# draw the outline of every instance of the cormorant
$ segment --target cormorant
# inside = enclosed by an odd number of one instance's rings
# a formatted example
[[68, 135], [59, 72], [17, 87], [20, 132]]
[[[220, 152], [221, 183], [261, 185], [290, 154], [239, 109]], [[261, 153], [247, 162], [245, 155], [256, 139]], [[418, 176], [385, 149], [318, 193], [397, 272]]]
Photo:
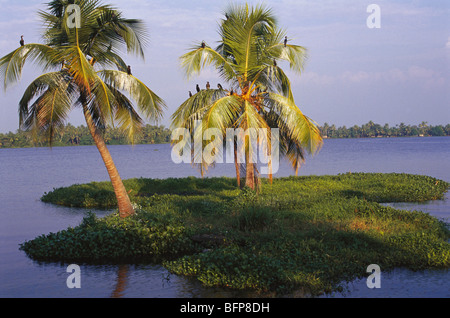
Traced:
[[287, 36], [285, 36], [284, 45], [285, 48], [287, 46], [287, 42], [288, 42]]
[[217, 86], [221, 91], [223, 88], [219, 82], [217, 85]]
[[233, 89], [231, 89], [230, 91], [230, 95], [231, 97], [234, 93]]
[[206, 85], [206, 89], [210, 89], [210, 85], [209, 80]]
[[273, 64], [276, 68], [277, 64], [275, 58], [273, 61]]
[[196, 88], [197, 92], [200, 92], [200, 88], [198, 84], [197, 83]]
[[202, 41], [202, 43], [201, 47], [204, 48], [206, 47], [206, 45], [204, 41]]
[[127, 70], [128, 75], [132, 75], [131, 71], [131, 67], [129, 64]]
[[193, 96], [190, 90], [189, 92], [189, 97], [192, 97]]
[[229, 17], [227, 13], [225, 13], [225, 16], [228, 21]]
[[23, 46], [24, 46], [25, 42], [24, 43], [23, 35], [21, 36], [20, 45]]

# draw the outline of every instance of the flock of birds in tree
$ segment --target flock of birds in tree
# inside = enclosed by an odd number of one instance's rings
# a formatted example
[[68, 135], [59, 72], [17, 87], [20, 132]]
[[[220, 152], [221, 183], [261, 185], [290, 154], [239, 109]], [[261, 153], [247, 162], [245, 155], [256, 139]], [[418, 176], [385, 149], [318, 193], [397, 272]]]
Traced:
[[[287, 36], [285, 36], [284, 41], [284, 46], [286, 49], [288, 41], [288, 40]], [[202, 40], [201, 47], [202, 49], [206, 48], [206, 43], [203, 41]], [[198, 93], [201, 91], [199, 84], [197, 84], [196, 87], [197, 94]], [[277, 64], [276, 59], [273, 59], [273, 66], [277, 68]], [[210, 85], [209, 80], [206, 85], [206, 89], [208, 90], [210, 89]], [[219, 90], [223, 90], [223, 88], [221, 84], [219, 83], [217, 86]], [[234, 94], [233, 89], [230, 90], [230, 95], [232, 95]], [[189, 91], [189, 97], [192, 97], [193, 95], [191, 91]], [[229, 19], [229, 18], [226, 14], [227, 20]]]
[[[198, 94], [201, 90], [201, 89], [199, 85], [200, 84], [196, 84], [196, 90]], [[208, 80], [206, 84], [206, 88], [207, 90], [211, 89], [211, 86]], [[219, 90], [223, 90], [223, 88], [221, 84], [219, 83], [218, 82], [217, 86]], [[192, 97], [193, 95], [191, 91], [189, 91], [189, 97]], [[233, 92], [231, 89], [230, 95], [234, 94], [231, 92]]]

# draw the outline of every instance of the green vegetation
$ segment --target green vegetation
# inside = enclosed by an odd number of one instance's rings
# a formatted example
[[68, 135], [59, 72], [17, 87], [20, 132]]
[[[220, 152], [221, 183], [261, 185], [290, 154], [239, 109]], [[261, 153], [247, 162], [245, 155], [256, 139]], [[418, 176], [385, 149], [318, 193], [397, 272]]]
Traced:
[[[62, 127], [54, 137], [52, 146], [56, 147], [69, 146], [80, 146], [95, 145], [94, 141], [87, 127], [83, 125], [76, 127], [68, 123], [66, 126]], [[48, 141], [46, 136], [34, 136], [29, 132], [19, 130], [15, 133], [10, 132], [5, 134], [0, 133], [0, 148], [15, 148], [38, 147], [48, 147]], [[134, 144], [161, 144], [170, 142], [171, 135], [171, 131], [163, 126], [145, 125], [135, 136]], [[125, 145], [130, 143], [125, 133], [118, 128], [106, 127], [102, 133], [104, 140], [107, 145]]]
[[[131, 179], [123, 181], [136, 209], [136, 215], [122, 220], [116, 212], [101, 219], [89, 213], [79, 226], [36, 238], [20, 246], [33, 259], [49, 261], [121, 262], [160, 262], [172, 273], [194, 277], [207, 286], [215, 286], [254, 291], [261, 294], [281, 295], [303, 290], [314, 295], [346, 288], [343, 282], [367, 275], [366, 269], [369, 264], [377, 264], [385, 271], [398, 267], [405, 267], [413, 270], [450, 267], [450, 245], [447, 241], [450, 235], [445, 223], [420, 211], [409, 212], [381, 205], [380, 202], [410, 202], [440, 199], [448, 189], [449, 183], [429, 177], [403, 174], [379, 174], [354, 173], [334, 176], [311, 176], [274, 179], [272, 186], [267, 179], [262, 179], [262, 187], [258, 194], [248, 188], [239, 189], [234, 178]], [[115, 207], [114, 194], [108, 181], [56, 189], [41, 199], [48, 202], [70, 206], [101, 207]]]
[[450, 136], [450, 124], [444, 125], [434, 125], [436, 126], [428, 125], [426, 121], [418, 125], [408, 125], [401, 123], [391, 128], [388, 123], [382, 126], [371, 121], [369, 122], [360, 126], [355, 125], [349, 128], [345, 126], [339, 127], [338, 128], [334, 125], [330, 126], [327, 122], [320, 128], [322, 135], [328, 138], [357, 138], [380, 137], [400, 137], [423, 136]]

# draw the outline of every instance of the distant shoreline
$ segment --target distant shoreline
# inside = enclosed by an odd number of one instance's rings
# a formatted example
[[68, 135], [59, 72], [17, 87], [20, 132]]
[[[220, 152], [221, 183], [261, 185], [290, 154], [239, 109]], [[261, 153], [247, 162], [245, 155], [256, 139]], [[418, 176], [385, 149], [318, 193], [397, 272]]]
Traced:
[[[423, 122], [419, 125], [406, 125], [402, 123], [391, 128], [387, 123], [383, 126], [371, 122], [359, 126], [355, 125], [348, 128], [345, 126], [338, 127], [325, 123], [323, 126], [319, 126], [323, 139], [350, 139], [373, 138], [424, 137], [441, 137], [450, 136], [450, 124], [433, 126]], [[132, 144], [118, 128], [107, 128], [104, 133], [104, 138], [107, 145], [131, 145], [154, 144], [167, 144], [171, 142], [171, 130], [163, 126], [158, 126], [146, 125], [142, 130], [141, 134]], [[29, 132], [19, 130], [16, 132], [0, 133], [0, 149], [39, 148], [45, 148], [50, 147], [47, 136], [39, 136], [35, 137]], [[76, 146], [90, 146], [95, 145], [87, 128], [83, 125], [76, 127], [69, 124], [53, 135], [53, 141], [51, 148], [57, 147]]]
[[[394, 138], [392, 139], [401, 138], [425, 138], [446, 137], [450, 137], [450, 136], [431, 136], [389, 136], [367, 137], [330, 137], [324, 136], [323, 139], [326, 140], [331, 140], [352, 139], [389, 139]], [[0, 150], [5, 149], [19, 149], [42, 148], [54, 148], [77, 147], [88, 147], [95, 146], [95, 144], [80, 144], [78, 145], [55, 145], [51, 146], [47, 145], [37, 145], [39, 146], [30, 145], [19, 147], [4, 147], [0, 146]], [[107, 144], [107, 146], [128, 146], [151, 145], [166, 145], [171, 143], [169, 142], [163, 142], [159, 143], [137, 143], [133, 144], [129, 143], [113, 144]]]

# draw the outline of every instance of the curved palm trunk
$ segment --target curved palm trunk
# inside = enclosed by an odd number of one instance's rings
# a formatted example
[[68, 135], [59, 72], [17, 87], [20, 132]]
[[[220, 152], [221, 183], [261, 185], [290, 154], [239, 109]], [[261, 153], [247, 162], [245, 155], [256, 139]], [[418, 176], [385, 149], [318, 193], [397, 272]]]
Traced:
[[103, 139], [95, 126], [91, 115], [86, 105], [83, 105], [83, 110], [87, 125], [90, 132], [99, 151], [109, 175], [117, 200], [118, 204], [119, 214], [121, 218], [124, 218], [133, 215], [135, 212], [128, 195], [124, 186], [121, 178]]

